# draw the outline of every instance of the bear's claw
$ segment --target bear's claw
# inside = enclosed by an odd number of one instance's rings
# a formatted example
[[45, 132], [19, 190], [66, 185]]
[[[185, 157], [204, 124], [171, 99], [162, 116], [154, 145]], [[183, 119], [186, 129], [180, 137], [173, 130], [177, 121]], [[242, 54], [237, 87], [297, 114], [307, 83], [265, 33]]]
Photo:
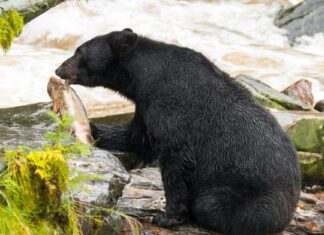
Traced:
[[153, 219], [152, 224], [154, 224], [161, 227], [167, 227], [167, 228], [184, 223], [185, 221], [185, 219], [184, 218], [169, 216], [168, 217], [167, 213], [163, 213], [156, 215]]

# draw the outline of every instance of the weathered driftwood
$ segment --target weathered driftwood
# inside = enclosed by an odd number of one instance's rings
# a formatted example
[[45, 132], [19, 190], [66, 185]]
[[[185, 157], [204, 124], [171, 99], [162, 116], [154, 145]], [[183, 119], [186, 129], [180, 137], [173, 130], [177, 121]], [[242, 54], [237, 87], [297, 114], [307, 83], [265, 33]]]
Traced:
[[49, 9], [66, 0], [0, 0], [0, 8], [2, 12], [10, 10], [15, 10], [21, 15], [24, 17], [24, 22], [26, 23], [30, 21], [43, 13]]

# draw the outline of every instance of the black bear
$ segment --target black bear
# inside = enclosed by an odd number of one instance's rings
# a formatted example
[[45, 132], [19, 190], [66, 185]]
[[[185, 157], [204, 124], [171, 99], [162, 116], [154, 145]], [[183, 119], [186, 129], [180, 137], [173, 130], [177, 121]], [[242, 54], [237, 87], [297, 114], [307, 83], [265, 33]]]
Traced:
[[141, 37], [129, 29], [125, 29], [96, 37], [80, 46], [72, 57], [68, 59], [56, 70], [56, 74], [70, 83], [91, 87], [102, 86], [116, 91], [133, 101], [136, 106], [134, 117], [129, 123], [114, 125], [92, 125], [92, 133], [98, 147], [110, 150], [134, 152], [145, 162], [159, 161], [166, 198], [166, 212], [158, 215], [152, 220], [155, 225], [167, 227], [187, 222], [193, 222], [206, 228], [232, 235], [259, 235], [280, 232], [290, 223], [298, 201], [300, 190], [300, 178], [299, 165], [294, 146], [273, 117], [255, 100], [247, 90], [219, 69], [201, 54], [190, 49], [164, 43]]

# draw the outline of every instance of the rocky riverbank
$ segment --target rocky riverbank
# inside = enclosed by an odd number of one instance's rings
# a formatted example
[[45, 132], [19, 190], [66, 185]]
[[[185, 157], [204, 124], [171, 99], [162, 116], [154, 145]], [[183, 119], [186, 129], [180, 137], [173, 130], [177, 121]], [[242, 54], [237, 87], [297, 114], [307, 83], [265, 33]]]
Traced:
[[[281, 93], [255, 79], [247, 76], [237, 76], [237, 80], [251, 91], [254, 96], [276, 117], [282, 127], [290, 136], [298, 150], [303, 181], [303, 192], [294, 218], [291, 224], [283, 234], [324, 234], [324, 188], [320, 185], [324, 185], [324, 143], [324, 113], [314, 109], [311, 86], [309, 82], [302, 81], [290, 86]], [[100, 207], [111, 208], [136, 218], [142, 223], [142, 234], [159, 234], [163, 235], [184, 234], [215, 234], [209, 231], [190, 225], [185, 225], [169, 230], [150, 225], [150, 221], [155, 214], [164, 210], [165, 201], [162, 183], [158, 167], [145, 167], [131, 155], [122, 153], [113, 153], [95, 148], [92, 149], [93, 157], [74, 158], [69, 161], [69, 165], [84, 174], [97, 174], [99, 178], [80, 183], [73, 193], [74, 199], [80, 202], [87, 203]], [[0, 124], [1, 130], [0, 143], [6, 146], [13, 147], [20, 145], [36, 146], [44, 142], [42, 136], [45, 131], [53, 129], [53, 125], [46, 114], [50, 107], [49, 103], [39, 103], [37, 104], [5, 109], [0, 110], [1, 117]], [[94, 229], [98, 234], [132, 234], [132, 230], [127, 221], [116, 215], [103, 215], [103, 223], [100, 227], [83, 220], [82, 228], [85, 234], [93, 234]], [[132, 113], [110, 116], [91, 119], [95, 123], [114, 123], [123, 122], [132, 118]], [[95, 208], [85, 212], [91, 214], [99, 213]], [[0, 170], [5, 170], [5, 163], [1, 162]]]

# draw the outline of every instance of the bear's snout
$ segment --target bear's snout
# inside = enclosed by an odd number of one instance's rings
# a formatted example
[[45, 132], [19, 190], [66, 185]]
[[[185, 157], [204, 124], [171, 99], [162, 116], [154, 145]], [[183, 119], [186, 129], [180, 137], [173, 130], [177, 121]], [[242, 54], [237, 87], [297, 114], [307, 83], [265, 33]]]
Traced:
[[63, 69], [61, 67], [61, 66], [55, 70], [55, 74], [61, 78], [64, 79], [66, 79], [64, 75]]
[[55, 70], [56, 75], [60, 77], [60, 78], [65, 80], [69, 80], [69, 84], [74, 84], [77, 78], [75, 71], [69, 66], [63, 64]]
[[80, 59], [79, 56], [73, 55], [75, 56], [73, 56], [69, 58], [60, 65], [55, 71], [56, 75], [63, 79], [68, 80], [76, 80], [78, 68], [79, 63]]

